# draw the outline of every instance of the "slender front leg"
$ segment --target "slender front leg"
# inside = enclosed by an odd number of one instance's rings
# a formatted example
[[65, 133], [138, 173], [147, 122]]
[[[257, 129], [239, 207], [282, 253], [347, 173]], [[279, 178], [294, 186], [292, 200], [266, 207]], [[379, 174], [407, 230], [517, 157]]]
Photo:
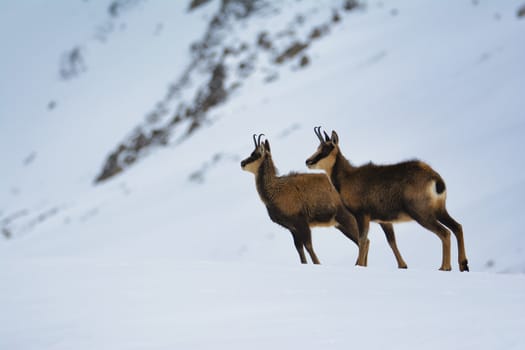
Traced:
[[303, 234], [303, 242], [304, 246], [309, 254], [313, 263], [316, 264], [320, 264], [320, 262], [314, 251], [312, 243], [311, 235], [311, 231], [309, 227], [307, 225], [304, 229]]
[[299, 255], [301, 264], [307, 264], [307, 261], [304, 253], [303, 244], [303, 240], [300, 233], [294, 230], [295, 231], [291, 231], [291, 232], [293, 236], [294, 244]]
[[394, 254], [397, 261], [398, 267], [399, 268], [404, 269], [408, 268], [406, 263], [403, 259], [397, 247], [393, 226], [391, 223], [381, 223], [380, 225], [384, 232], [388, 242]]
[[368, 236], [369, 224], [370, 220], [368, 216], [364, 215], [357, 215], [356, 217], [359, 228], [359, 254], [358, 258], [357, 265], [362, 266], [367, 266], [367, 259], [369, 244]]

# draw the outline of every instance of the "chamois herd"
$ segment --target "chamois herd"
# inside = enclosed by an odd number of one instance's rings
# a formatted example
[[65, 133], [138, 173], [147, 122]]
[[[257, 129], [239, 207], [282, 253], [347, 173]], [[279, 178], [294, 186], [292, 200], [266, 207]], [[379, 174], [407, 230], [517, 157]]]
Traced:
[[358, 255], [356, 265], [366, 266], [369, 246], [368, 232], [371, 221], [379, 223], [394, 254], [399, 268], [408, 268], [397, 247], [393, 225], [397, 222], [415, 221], [438, 236], [442, 243], [442, 259], [440, 270], [451, 271], [451, 249], [450, 230], [455, 235], [458, 246], [458, 261], [460, 271], [469, 271], [463, 236], [462, 226], [449, 215], [446, 208], [446, 185], [440, 175], [427, 164], [418, 160], [407, 161], [390, 165], [376, 165], [371, 163], [361, 166], [354, 166], [341, 152], [338, 135], [334, 130], [330, 136], [325, 131], [321, 132], [321, 127], [315, 127], [314, 131], [320, 143], [315, 153], [306, 160], [307, 168], [323, 170], [326, 174], [318, 173], [291, 173], [280, 177], [272, 160], [269, 141], [262, 135], [253, 135], [254, 149], [250, 156], [240, 162], [242, 169], [251, 172], [255, 175], [256, 189], [272, 221], [290, 230], [301, 263], [306, 264], [305, 248], [314, 264], [320, 263], [312, 245], [311, 228], [318, 226], [334, 226], [358, 246]]

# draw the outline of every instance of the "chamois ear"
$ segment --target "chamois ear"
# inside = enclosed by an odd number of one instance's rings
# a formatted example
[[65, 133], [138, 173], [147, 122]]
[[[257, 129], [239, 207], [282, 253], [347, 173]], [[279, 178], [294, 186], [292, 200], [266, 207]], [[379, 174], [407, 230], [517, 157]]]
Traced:
[[270, 145], [268, 140], [266, 139], [264, 143], [264, 148], [266, 152], [270, 153]]
[[334, 145], [337, 145], [339, 140], [338, 141], [338, 136], [336, 132], [333, 129], [332, 133], [331, 140]]

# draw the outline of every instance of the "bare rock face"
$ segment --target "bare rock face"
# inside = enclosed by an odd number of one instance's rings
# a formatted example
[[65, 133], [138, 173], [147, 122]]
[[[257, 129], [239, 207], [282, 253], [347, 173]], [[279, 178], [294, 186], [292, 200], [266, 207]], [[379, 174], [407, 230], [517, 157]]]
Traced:
[[[94, 183], [99, 183], [121, 173], [150, 152], [154, 148], [182, 141], [211, 121], [209, 116], [213, 109], [227, 101], [234, 90], [242, 88], [244, 80], [250, 78], [254, 72], [260, 71], [264, 72], [263, 82], [272, 83], [278, 80], [280, 69], [305, 69], [312, 64], [307, 51], [316, 41], [320, 40], [330, 33], [331, 28], [344, 19], [344, 13], [358, 8], [360, 4], [354, 0], [347, 0], [334, 6], [330, 9], [324, 22], [313, 22], [307, 12], [294, 14], [290, 21], [280, 27], [266, 29], [249, 38], [244, 37], [236, 41], [227, 40], [238, 33], [232, 28], [241, 28], [253, 18], [263, 19], [280, 12], [279, 3], [268, 0], [221, 0], [218, 10], [211, 16], [206, 30], [201, 38], [190, 45], [190, 62], [179, 77], [168, 88], [164, 97], [158, 100], [150, 112], [146, 114], [144, 122], [134, 127], [132, 132], [109, 153]], [[67, 71], [74, 74], [82, 68], [82, 51], [77, 51], [68, 57]], [[140, 0], [116, 0], [111, 3], [110, 13], [112, 17], [118, 16], [129, 6]], [[188, 6], [188, 11], [195, 11], [212, 0], [190, 0]], [[200, 81], [202, 85], [192, 85], [192, 81]], [[299, 37], [298, 32], [306, 33], [304, 37]]]

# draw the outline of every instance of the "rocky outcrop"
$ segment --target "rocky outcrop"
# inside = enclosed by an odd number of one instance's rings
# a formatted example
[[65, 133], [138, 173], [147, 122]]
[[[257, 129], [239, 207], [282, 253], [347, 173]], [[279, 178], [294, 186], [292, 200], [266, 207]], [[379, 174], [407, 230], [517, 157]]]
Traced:
[[[263, 71], [267, 75], [262, 79], [267, 84], [279, 79], [278, 69], [285, 69], [290, 63], [292, 68], [305, 68], [313, 63], [307, 52], [310, 46], [316, 41], [329, 34], [331, 27], [343, 19], [340, 13], [359, 8], [357, 1], [347, 0], [328, 10], [328, 14], [323, 22], [311, 23], [311, 14], [318, 10], [314, 9], [309, 13], [300, 14], [289, 13], [294, 17], [282, 27], [270, 28], [257, 34], [249, 39], [230, 40], [237, 26], [253, 19], [257, 20], [279, 14], [279, 4], [266, 0], [222, 0], [219, 9], [211, 18], [202, 39], [190, 44], [191, 63], [183, 71], [180, 77], [170, 85], [164, 97], [155, 103], [153, 109], [147, 114], [144, 122], [134, 128], [130, 135], [109, 153], [95, 182], [99, 183], [120, 173], [149, 152], [152, 148], [182, 141], [195, 132], [205, 123], [210, 122], [209, 115], [212, 110], [229, 99], [232, 91], [242, 87], [243, 80], [250, 78], [255, 71]], [[197, 11], [209, 2], [205, 0], [192, 0], [189, 4], [188, 11]], [[205, 81], [199, 86], [192, 85], [191, 81]], [[299, 37], [300, 32], [307, 34]], [[202, 80], [203, 75], [208, 77]]]

